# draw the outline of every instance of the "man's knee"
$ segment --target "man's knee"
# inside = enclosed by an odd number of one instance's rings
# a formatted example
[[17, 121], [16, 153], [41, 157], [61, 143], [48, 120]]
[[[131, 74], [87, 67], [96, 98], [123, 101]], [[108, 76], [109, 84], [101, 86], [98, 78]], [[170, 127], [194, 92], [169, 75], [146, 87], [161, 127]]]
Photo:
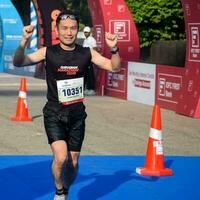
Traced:
[[69, 157], [69, 161], [74, 168], [77, 168], [78, 166], [78, 161], [80, 153], [78, 152], [72, 152], [74, 153], [71, 152]]
[[66, 161], [67, 160], [67, 156], [65, 154], [63, 155], [59, 155], [55, 156], [54, 161], [54, 162], [58, 167], [62, 167]]

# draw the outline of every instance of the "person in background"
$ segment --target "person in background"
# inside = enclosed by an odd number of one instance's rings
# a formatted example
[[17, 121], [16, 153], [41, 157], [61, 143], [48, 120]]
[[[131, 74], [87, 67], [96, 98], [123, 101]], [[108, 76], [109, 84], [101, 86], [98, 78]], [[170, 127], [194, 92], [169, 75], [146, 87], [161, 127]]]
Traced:
[[[88, 68], [85, 79], [85, 95], [91, 96], [95, 95], [95, 82], [94, 67], [92, 61], [89, 66], [88, 67]], [[85, 26], [83, 30], [85, 38], [83, 42], [83, 47], [87, 47], [92, 48], [96, 50], [97, 50], [97, 44], [95, 39], [92, 35], [91, 32], [91, 28], [89, 26]]]

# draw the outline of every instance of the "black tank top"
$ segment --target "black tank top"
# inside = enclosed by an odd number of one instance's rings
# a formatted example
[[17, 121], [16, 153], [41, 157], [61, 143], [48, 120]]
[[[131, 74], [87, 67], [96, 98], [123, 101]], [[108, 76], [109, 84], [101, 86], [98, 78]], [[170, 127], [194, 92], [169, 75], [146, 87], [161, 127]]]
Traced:
[[50, 102], [55, 102], [59, 103], [58, 99], [57, 86], [56, 82], [57, 80], [61, 80], [85, 77], [86, 72], [89, 65], [91, 61], [91, 53], [89, 48], [84, 48], [80, 45], [76, 45], [75, 49], [72, 51], [67, 51], [61, 48], [59, 44], [48, 47], [47, 46], [46, 57], [46, 71], [47, 93], [47, 100]]

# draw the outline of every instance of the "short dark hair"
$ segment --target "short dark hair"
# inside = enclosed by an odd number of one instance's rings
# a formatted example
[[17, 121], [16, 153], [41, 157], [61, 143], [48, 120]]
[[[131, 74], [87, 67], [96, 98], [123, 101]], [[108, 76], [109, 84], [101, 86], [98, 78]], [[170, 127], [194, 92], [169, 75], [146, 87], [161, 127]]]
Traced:
[[56, 24], [57, 28], [60, 22], [60, 20], [66, 19], [69, 18], [73, 20], [76, 20], [79, 27], [79, 19], [78, 15], [71, 11], [61, 11], [56, 20]]

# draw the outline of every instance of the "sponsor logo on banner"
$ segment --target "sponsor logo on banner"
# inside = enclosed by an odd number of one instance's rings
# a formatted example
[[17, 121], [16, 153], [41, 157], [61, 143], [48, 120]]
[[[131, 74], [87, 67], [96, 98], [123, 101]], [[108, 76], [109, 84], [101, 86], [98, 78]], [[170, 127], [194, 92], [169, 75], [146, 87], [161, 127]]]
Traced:
[[6, 35], [6, 40], [19, 40], [20, 41], [22, 37], [21, 35]]
[[12, 6], [12, 5], [4, 3], [2, 3], [1, 5], [0, 3], [0, 8], [11, 8]]
[[146, 80], [140, 79], [134, 79], [133, 82], [134, 86], [137, 87], [149, 89], [151, 89], [151, 82]]
[[185, 4], [185, 7], [186, 13], [189, 17], [191, 15], [191, 11], [190, 6], [189, 4]]
[[126, 70], [123, 68], [121, 68], [120, 72], [115, 73], [109, 72], [107, 74], [107, 87], [108, 85], [107, 89], [110, 90], [118, 92], [125, 92], [125, 85], [124, 80], [125, 82], [125, 76]]
[[136, 87], [146, 89], [151, 89], [151, 81], [146, 79], [154, 79], [154, 74], [152, 74], [134, 71], [129, 71], [129, 75], [135, 77], [132, 79], [132, 83], [134, 87]]
[[103, 42], [103, 26], [101, 25], [95, 25], [96, 35], [96, 40], [97, 44], [102, 44]]
[[162, 101], [172, 102], [173, 103], [177, 103], [177, 101], [179, 94], [180, 89], [181, 91], [182, 83], [182, 76], [177, 75], [173, 75], [161, 73], [158, 73], [158, 87], [159, 85], [158, 92], [158, 99]]
[[128, 100], [136, 101], [137, 102], [146, 104], [150, 105], [154, 105], [155, 101], [155, 65], [151, 64], [141, 63], [129, 62], [128, 65], [128, 92], [127, 96]]
[[125, 12], [125, 5], [118, 5], [117, 8], [118, 12], [122, 12], [120, 13]]
[[117, 35], [118, 37], [118, 41], [130, 41], [130, 20], [110, 20], [109, 23], [109, 32], [110, 32]]
[[104, 35], [103, 30], [103, 26], [101, 25], [97, 25], [93, 26], [95, 27], [96, 36], [96, 40], [97, 46], [99, 50], [99, 52], [103, 52], [102, 51], [104, 47], [104, 36], [103, 38]]
[[3, 23], [12, 24], [16, 24], [17, 23], [17, 19], [16, 19], [10, 18], [12, 19], [3, 19]]
[[190, 23], [189, 26], [189, 60], [191, 61], [200, 62], [200, 23]]
[[4, 55], [4, 60], [7, 62], [12, 62], [13, 58], [13, 56], [9, 55]]
[[4, 63], [5, 61], [4, 65], [6, 65], [4, 67], [8, 69], [12, 69], [13, 71], [14, 67], [12, 60], [13, 62], [13, 56], [11, 55], [5, 54], [4, 57]]
[[112, 5], [112, 0], [104, 0], [104, 5]]
[[[53, 10], [52, 9], [51, 16], [51, 38], [52, 44], [56, 44], [59, 43], [58, 37], [56, 31], [56, 20], [61, 11], [57, 9]], [[35, 33], [32, 35], [31, 47], [37, 49], [37, 42], [36, 38], [37, 36], [37, 32], [33, 32]], [[34, 20], [33, 19], [32, 23], [35, 27], [36, 28], [37, 21], [36, 18], [33, 18]]]
[[193, 88], [194, 81], [193, 80], [189, 80], [187, 88], [188, 92], [192, 92]]
[[131, 53], [133, 53], [134, 49], [132, 46], [129, 46], [128, 48], [128, 52]]

